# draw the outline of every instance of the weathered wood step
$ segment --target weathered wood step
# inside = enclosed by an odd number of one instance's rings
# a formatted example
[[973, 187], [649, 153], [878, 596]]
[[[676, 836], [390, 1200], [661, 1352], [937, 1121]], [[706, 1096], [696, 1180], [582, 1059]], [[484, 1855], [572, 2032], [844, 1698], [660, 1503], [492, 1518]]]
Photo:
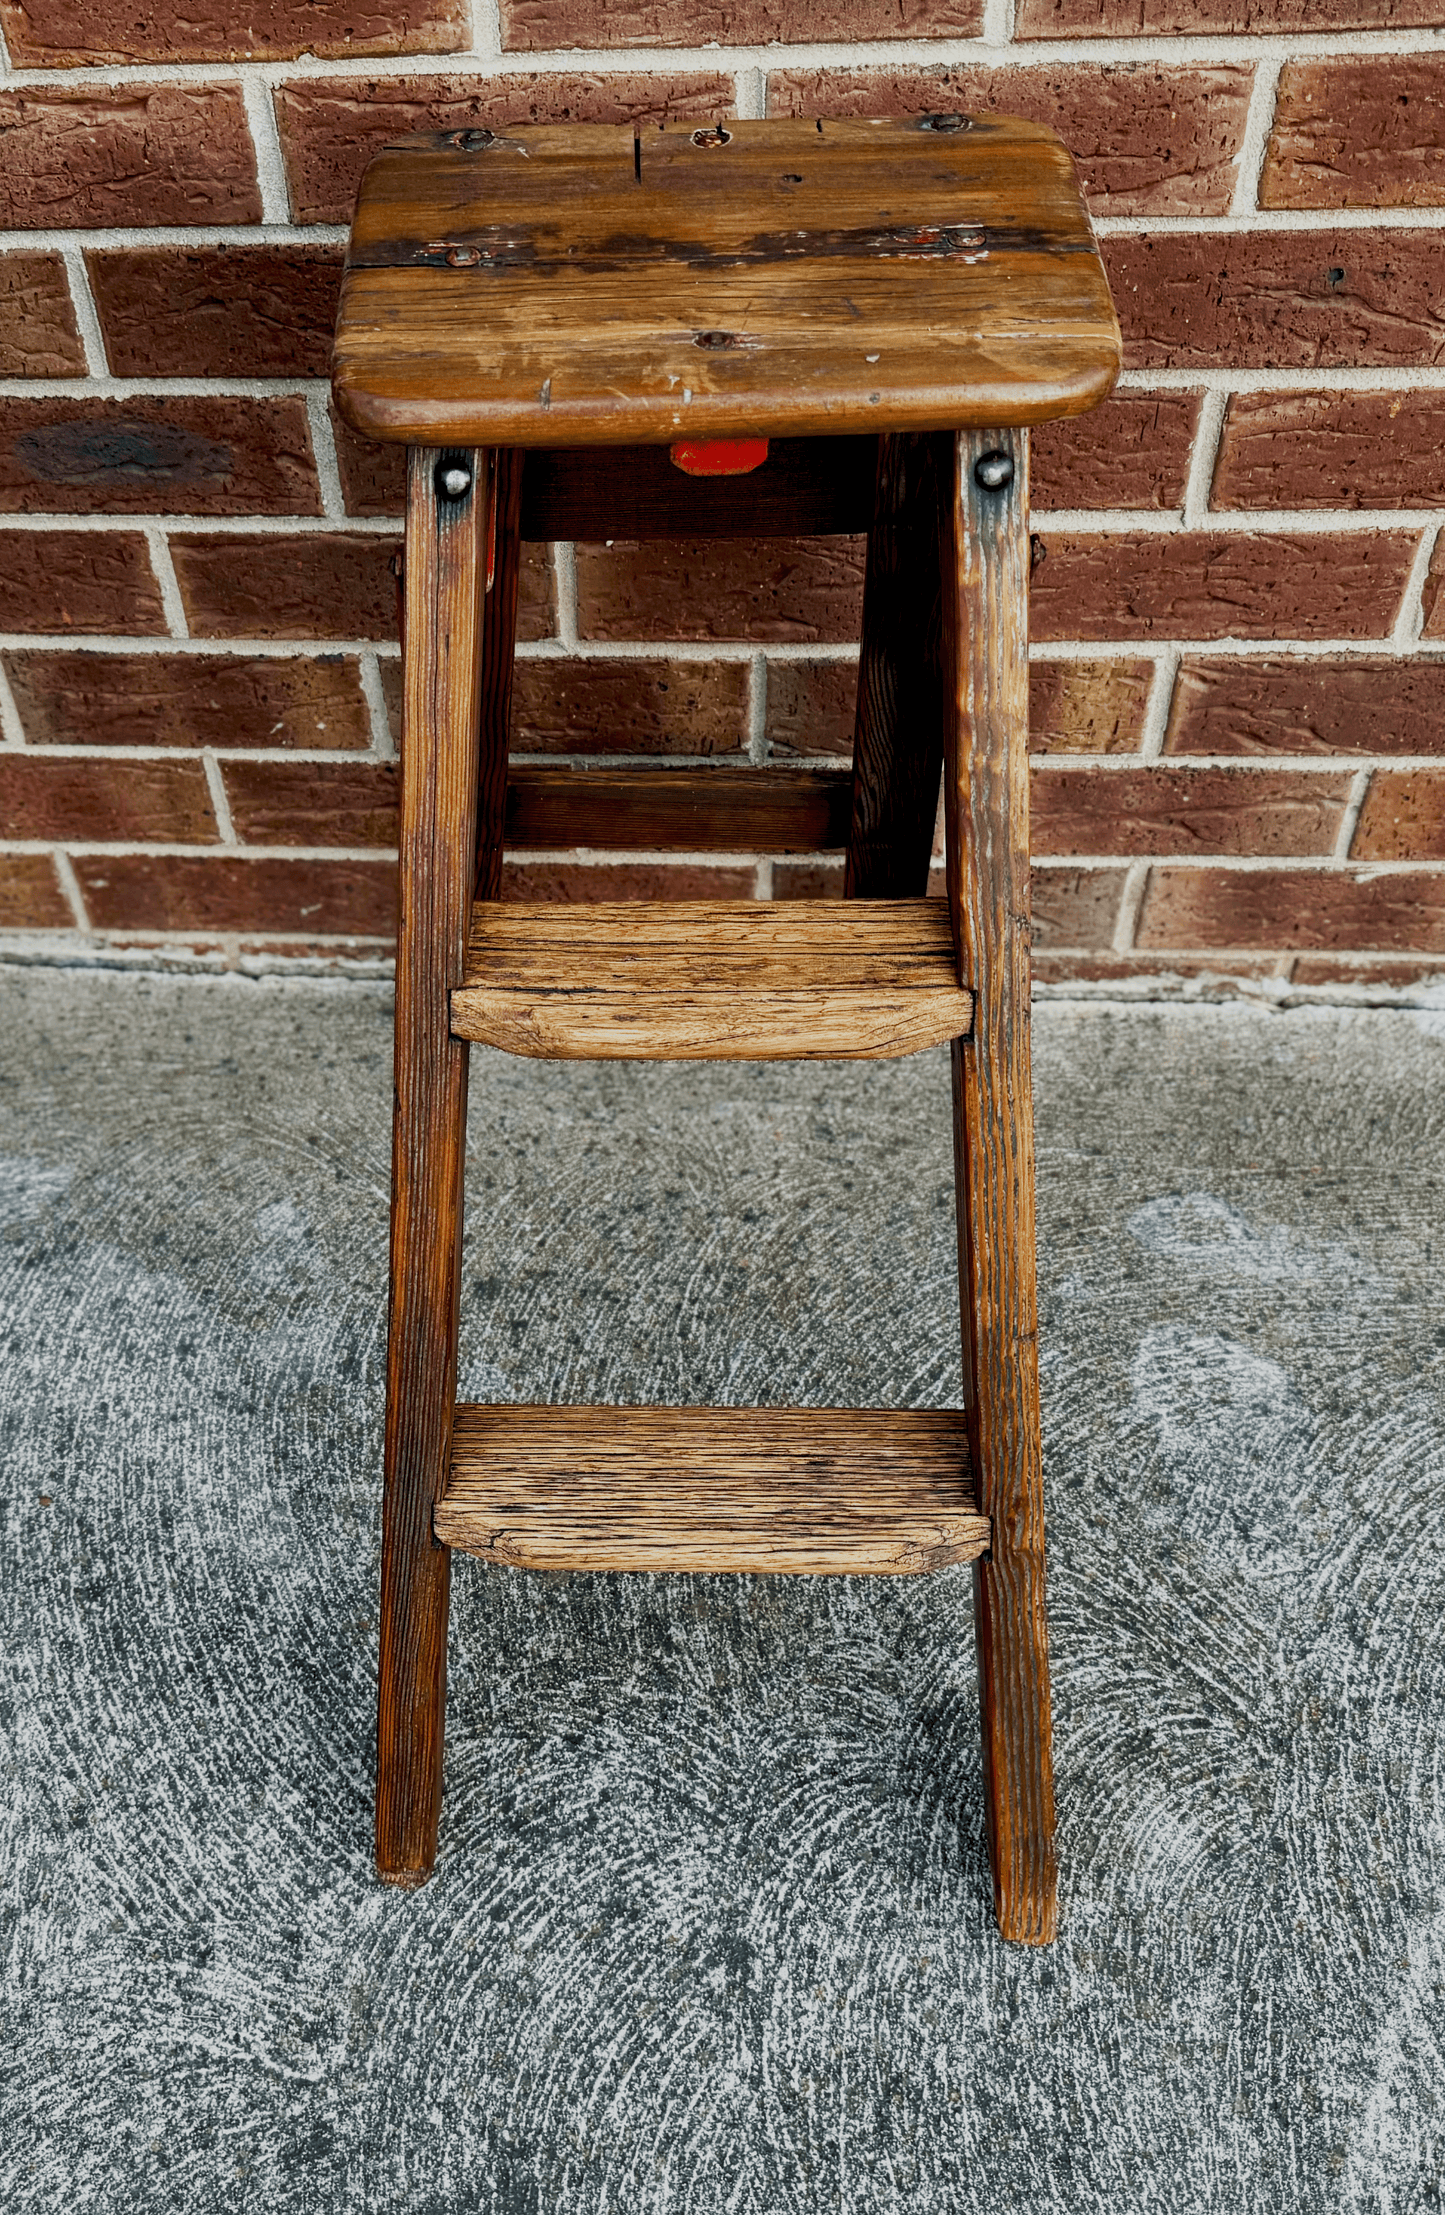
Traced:
[[449, 1478], [433, 1519], [437, 1538], [495, 1564], [553, 1570], [673, 1570], [794, 1573], [921, 1573], [979, 1556], [989, 1545], [989, 1526], [968, 1490], [968, 1454], [963, 1413], [953, 1411], [719, 1408], [486, 1406], [463, 1404], [456, 1408]]
[[968, 1033], [973, 999], [959, 985], [945, 901], [924, 899], [901, 901], [522, 903], [476, 902], [463, 984], [451, 998], [453, 1034], [522, 1055], [547, 1058], [774, 1060], [892, 1058]]

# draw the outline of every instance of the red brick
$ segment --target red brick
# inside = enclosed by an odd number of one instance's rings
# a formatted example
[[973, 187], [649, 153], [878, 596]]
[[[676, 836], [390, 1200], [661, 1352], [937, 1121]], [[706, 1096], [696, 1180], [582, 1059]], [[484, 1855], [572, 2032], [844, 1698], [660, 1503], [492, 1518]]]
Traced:
[[382, 763], [227, 761], [222, 773], [236, 836], [245, 844], [320, 847], [395, 847], [397, 840], [398, 777], [394, 766]]
[[211, 4], [144, 6], [128, 0], [0, 0], [0, 13], [11, 55], [17, 66], [47, 68], [148, 61], [163, 62], [287, 58], [304, 53], [330, 57], [455, 51], [469, 43], [468, 17], [462, 0], [398, 0], [372, 11], [317, 6], [314, 0], [263, 0], [242, 25], [237, 8]]
[[1445, 0], [1019, 0], [1014, 34], [1020, 38], [1165, 36], [1211, 33], [1334, 32], [1354, 29], [1428, 27], [1445, 23]]
[[404, 516], [406, 484], [406, 446], [365, 440], [352, 431], [333, 407], [330, 416], [346, 513], [366, 517]]
[[109, 399], [0, 399], [0, 511], [15, 513], [132, 513], [230, 516], [261, 513], [320, 514], [321, 504], [305, 404], [299, 397], [259, 400], [211, 397]]
[[1362, 229], [1114, 236], [1101, 242], [1130, 368], [1273, 367], [1314, 371], [1324, 367], [1432, 365], [1445, 360], [1445, 320], [1439, 307], [1445, 291], [1445, 231]]
[[202, 764], [189, 760], [32, 757], [15, 751], [0, 753], [0, 837], [12, 840], [70, 839], [89, 842], [170, 840], [190, 844], [212, 841], [218, 834]]
[[144, 537], [134, 532], [24, 531], [0, 529], [0, 585], [5, 609], [4, 622], [12, 632], [146, 634], [166, 631], [164, 613]]
[[586, 638], [667, 640], [718, 639], [807, 643], [851, 640], [858, 636], [865, 542], [860, 538], [811, 538], [692, 542], [674, 541], [577, 546], [578, 633]]
[[501, 897], [521, 901], [564, 901], [580, 903], [627, 900], [720, 900], [753, 898], [755, 869], [685, 862], [624, 862], [601, 864], [509, 860], [504, 863]]
[[289, 932], [308, 939], [329, 935], [393, 936], [395, 931], [396, 871], [392, 860], [342, 861], [225, 855], [194, 857], [147, 854], [77, 857], [74, 864], [91, 923], [100, 930], [242, 931]]
[[366, 749], [372, 742], [370, 719], [355, 659], [334, 653], [278, 658], [191, 654], [120, 654], [34, 650], [8, 652], [4, 664], [28, 743], [35, 745], [163, 746], [241, 748]]
[[1164, 866], [1151, 871], [1135, 940], [1138, 947], [1238, 948], [1445, 952], [1445, 870], [1360, 874], [1349, 871], [1187, 869]]
[[1055, 947], [1108, 947], [1112, 942], [1126, 871], [1115, 868], [1086, 869], [1035, 864], [1032, 873], [1033, 946], [1036, 953]]
[[1036, 638], [1099, 639], [1141, 637], [1154, 633], [1189, 640], [1229, 637], [1363, 638], [1386, 635], [1394, 621], [1415, 549], [1413, 534], [1128, 533], [1096, 534], [1049, 531], [1045, 539], [1047, 559], [1034, 570], [1031, 627]]
[[1035, 854], [1120, 855], [1187, 854], [1323, 856], [1331, 853], [1350, 786], [1350, 775], [1244, 769], [1177, 770], [1143, 767], [1129, 770], [1035, 770], [1031, 787], [1031, 840]]
[[1030, 750], [1036, 754], [1115, 754], [1136, 752], [1143, 736], [1143, 724], [1154, 673], [1151, 661], [1069, 660], [1030, 664]]
[[[1034, 753], [1117, 753], [1138, 750], [1154, 667], [1149, 661], [1071, 660], [1030, 664], [1030, 747]], [[774, 663], [768, 669], [766, 734], [772, 746], [790, 753], [846, 757], [851, 754], [857, 681], [855, 662], [794, 661]]]
[[0, 254], [0, 378], [57, 378], [85, 375], [85, 357], [78, 334], [65, 266], [58, 255], [40, 251]]
[[779, 69], [768, 72], [769, 113], [813, 117], [899, 115], [945, 111], [1003, 113], [1046, 124], [1057, 131], [1077, 162], [1086, 193], [1099, 214], [1222, 214], [1228, 212], [1253, 76], [1251, 68], [1224, 65], [1182, 68], [1132, 62], [1114, 65], [1075, 63], [1051, 67], [963, 67], [897, 70], [853, 68]]
[[303, 80], [279, 87], [274, 98], [295, 221], [349, 223], [365, 163], [382, 144], [410, 133], [478, 126], [501, 130], [538, 122], [619, 123], [731, 115], [735, 98], [732, 76], [708, 72], [668, 73], [636, 70], [620, 72], [521, 73], [491, 80], [474, 75]]
[[588, 662], [550, 659], [519, 661], [515, 674], [511, 744], [519, 752], [712, 755], [736, 752], [748, 743], [748, 670], [744, 664], [633, 660]]
[[1281, 72], [1274, 124], [1260, 185], [1260, 205], [1269, 209], [1445, 205], [1445, 57], [1437, 52], [1287, 62]]
[[818, 856], [810, 861], [777, 861], [773, 871], [773, 898], [777, 901], [801, 899], [841, 898], [844, 878], [844, 856]]
[[326, 376], [339, 293], [342, 249], [325, 246], [262, 246], [220, 244], [93, 250], [85, 256], [112, 372], [123, 377], [189, 376], [248, 377]]
[[73, 928], [73, 914], [60, 888], [52, 860], [45, 855], [0, 855], [0, 927], [7, 930]]
[[765, 734], [771, 747], [798, 755], [851, 756], [858, 676], [856, 660], [840, 661], [777, 661], [767, 666]]
[[1031, 436], [1030, 497], [1035, 508], [1081, 508], [1170, 509], [1182, 505], [1200, 404], [1196, 394], [1127, 394], [1116, 397], [1085, 416], [1044, 424]]
[[1442, 961], [1416, 958], [1352, 961], [1338, 957], [1305, 954], [1298, 957], [1292, 971], [1291, 982], [1299, 985], [1322, 986], [1339, 985], [1380, 986], [1395, 989], [1436, 982], [1441, 978]]
[[1323, 657], [1316, 659], [1188, 658], [1181, 666], [1174, 691], [1164, 751], [1170, 755], [1421, 754], [1445, 752], [1445, 659], [1421, 657], [1411, 659]]
[[1210, 502], [1215, 509], [1397, 506], [1445, 506], [1445, 394], [1429, 391], [1234, 395], [1228, 405]]
[[[1260, 978], [1274, 974], [1278, 957], [1271, 955], [1243, 955], [1233, 951], [1224, 957], [1179, 955], [1137, 954], [1034, 953], [1032, 966], [1034, 984], [1058, 984], [1118, 982], [1189, 977], [1217, 977], [1222, 985], [1234, 978]], [[1220, 973], [1220, 959], [1228, 962], [1228, 976]]]
[[48, 230], [127, 225], [213, 225], [259, 221], [261, 209], [252, 145], [240, 93], [232, 88], [130, 85], [111, 88], [48, 87], [0, 92], [0, 227]]
[[1445, 533], [1441, 534], [1432, 555], [1422, 597], [1423, 636], [1430, 638], [1445, 635], [1445, 598], [1442, 594], [1442, 587], [1445, 583]]
[[1383, 770], [1373, 773], [1350, 851], [1352, 860], [1445, 860], [1445, 770]]
[[779, 0], [741, 0], [738, 6], [712, 0], [706, 6], [681, 0], [630, 0], [628, 7], [599, 11], [592, 0], [501, 0], [503, 50], [567, 49], [594, 46], [686, 46], [890, 40], [969, 35], [982, 29], [982, 0], [817, 0], [803, 13]]
[[173, 536], [171, 550], [191, 631], [196, 637], [395, 639], [397, 630], [395, 581], [389, 564], [399, 542], [380, 535], [331, 533], [293, 536]]

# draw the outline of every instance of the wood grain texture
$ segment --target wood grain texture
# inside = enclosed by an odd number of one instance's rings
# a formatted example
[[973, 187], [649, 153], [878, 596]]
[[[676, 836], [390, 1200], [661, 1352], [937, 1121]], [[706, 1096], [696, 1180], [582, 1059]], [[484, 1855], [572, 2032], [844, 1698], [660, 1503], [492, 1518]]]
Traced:
[[399, 914], [396, 990], [390, 1288], [380, 1629], [376, 1858], [382, 1878], [406, 1886], [423, 1882], [434, 1861], [441, 1782], [450, 1556], [432, 1535], [432, 1512], [448, 1468], [455, 1374], [468, 1047], [449, 1033], [446, 996], [461, 975], [473, 870], [485, 563], [486, 457], [473, 451], [446, 455], [472, 471], [472, 491], [460, 500], [438, 491], [440, 453], [418, 448], [409, 455]]
[[[1057, 1933], [1057, 1905], [1038, 1376], [1030, 1010], [1027, 621], [1029, 564], [1027, 431], [961, 433], [945, 519], [946, 626], [955, 677], [946, 781], [949, 901], [958, 937], [960, 969], [977, 993], [973, 1037], [953, 1054], [961, 1299], [972, 1465], [993, 1536], [990, 1558], [975, 1566], [975, 1601], [988, 1824], [997, 1918], [1006, 1938], [1045, 1944]], [[1014, 459], [1012, 483], [990, 491], [975, 479], [980, 458], [1002, 453]]]
[[990, 115], [941, 131], [931, 119], [730, 122], [720, 130], [559, 126], [433, 134], [384, 147], [365, 172], [349, 249], [332, 364], [337, 405], [350, 425], [371, 438], [544, 447], [648, 444], [743, 435], [836, 435], [1040, 419], [1086, 410], [1109, 392], [1119, 368], [1119, 334], [1070, 156], [1046, 128]]
[[565, 1059], [872, 1059], [897, 1057], [968, 1031], [972, 1001], [958, 985], [946, 904], [938, 900], [850, 905], [826, 900], [789, 902], [630, 902], [581, 905], [477, 903], [462, 986], [452, 994], [452, 1025], [458, 1035], [526, 1056]]
[[457, 1407], [449, 1481], [435, 1512], [438, 1536], [495, 1564], [557, 1570], [675, 1570], [820, 1574], [859, 1573], [915, 1574], [977, 1557], [988, 1543], [988, 1527], [967, 1490], [967, 1434], [964, 1416], [953, 1411], [718, 1408], [471, 1406]]
[[691, 852], [790, 853], [838, 849], [846, 843], [851, 797], [849, 772], [721, 767], [692, 770], [544, 767], [513, 763], [507, 785], [505, 835], [508, 848], [529, 849], [583, 846], [603, 850], [673, 849]]
[[742, 537], [853, 534], [867, 530], [872, 510], [877, 441], [870, 436], [821, 439], [773, 438], [764, 464], [739, 477], [694, 477], [674, 467], [666, 446], [538, 450], [529, 467], [522, 509], [522, 536], [527, 541]]
[[492, 575], [485, 591], [478, 733], [475, 898], [495, 899], [500, 891], [509, 795], [507, 760], [511, 720], [521, 549], [519, 530], [526, 457], [516, 449], [503, 448], [492, 453], [487, 563]]
[[946, 700], [944, 680], [938, 449], [951, 450], [949, 434], [894, 433], [880, 438], [874, 509], [868, 541], [853, 755], [853, 798], [845, 877], [845, 898], [914, 898], [926, 894], [942, 769]]

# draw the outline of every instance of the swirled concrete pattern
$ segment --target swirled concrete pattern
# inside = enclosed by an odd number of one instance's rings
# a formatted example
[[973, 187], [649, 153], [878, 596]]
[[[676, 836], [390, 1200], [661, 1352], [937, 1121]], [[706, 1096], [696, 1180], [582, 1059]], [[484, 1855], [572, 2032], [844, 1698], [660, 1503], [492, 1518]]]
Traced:
[[[1050, 1952], [1004, 1947], [987, 1908], [967, 1572], [914, 1581], [543, 1577], [458, 1562], [442, 1862], [421, 1894], [378, 1890], [368, 1860], [389, 1095], [388, 1003], [381, 987], [9, 970], [0, 976], [0, 1298], [4, 1337], [5, 1972], [12, 2026], [0, 2126], [6, 2210], [135, 2215], [1012, 2215], [1410, 2215], [1441, 2204], [1445, 2092], [1445, 1660], [1444, 1021], [1427, 1013], [1046, 1005], [1037, 1016], [1044, 1364], [1065, 1922]], [[958, 1391], [946, 1071], [939, 1057], [854, 1067], [556, 1067], [475, 1057], [463, 1371], [468, 1396], [944, 1403]]]

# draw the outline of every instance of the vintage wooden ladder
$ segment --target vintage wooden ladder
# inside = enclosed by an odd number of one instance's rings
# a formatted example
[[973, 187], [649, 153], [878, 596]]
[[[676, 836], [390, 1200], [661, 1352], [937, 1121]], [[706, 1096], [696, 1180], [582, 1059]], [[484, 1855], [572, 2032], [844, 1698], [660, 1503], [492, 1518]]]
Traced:
[[[409, 446], [391, 1270], [381, 1617], [377, 1865], [390, 1882], [421, 1884], [436, 1854], [442, 1755], [450, 1548], [539, 1568], [909, 1572], [973, 1560], [988, 1825], [997, 1918], [1006, 1937], [1038, 1943], [1055, 1934], [1056, 1899], [1037, 1373], [1029, 1002], [1027, 726], [1028, 425], [1093, 407], [1117, 376], [1118, 327], [1068, 155], [1048, 130], [1002, 118], [937, 115], [899, 121], [454, 130], [385, 147], [365, 173], [351, 238], [333, 362], [337, 406], [357, 432]], [[951, 1040], [966, 1407], [952, 1412], [455, 1405], [468, 1040], [523, 1054], [565, 1058], [879, 1058]], [[507, 746], [522, 541], [868, 531], [861, 667], [852, 777], [773, 769], [508, 771]], [[499, 901], [504, 845], [777, 851], [846, 847], [845, 902], [529, 904]], [[946, 810], [947, 899], [925, 897], [941, 776]]]

